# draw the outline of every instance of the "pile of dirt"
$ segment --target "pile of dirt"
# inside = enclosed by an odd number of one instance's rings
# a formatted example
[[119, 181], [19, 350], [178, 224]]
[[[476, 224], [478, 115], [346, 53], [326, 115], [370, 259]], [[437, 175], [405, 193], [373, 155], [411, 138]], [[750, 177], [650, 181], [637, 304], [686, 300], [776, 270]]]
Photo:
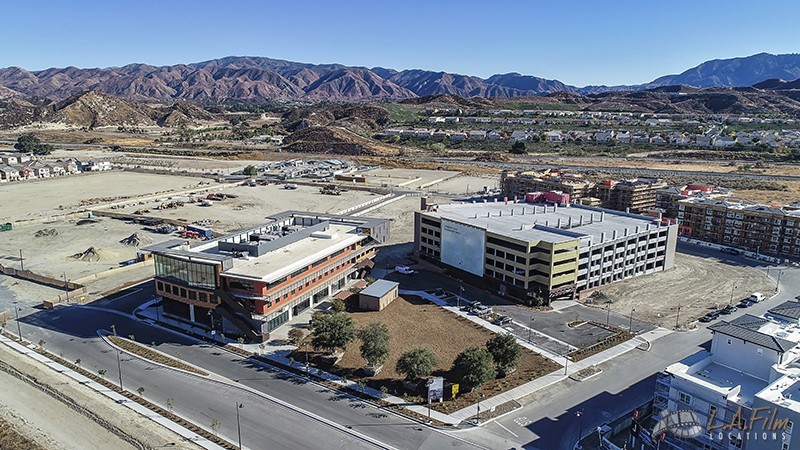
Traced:
[[316, 126], [297, 131], [284, 140], [284, 150], [307, 153], [321, 153], [343, 155], [392, 155], [397, 154], [398, 150], [386, 146], [376, 141], [358, 135], [341, 128], [324, 126], [320, 127]]
[[34, 233], [34, 237], [38, 238], [41, 237], [54, 237], [58, 235], [59, 234], [57, 230], [53, 229], [40, 229]]
[[81, 261], [91, 262], [95, 262], [112, 260], [116, 257], [115, 253], [99, 248], [92, 246], [82, 252], [77, 253], [71, 256], [71, 258]]
[[146, 245], [153, 244], [155, 241], [150, 237], [144, 234], [137, 233], [132, 234], [126, 238], [119, 241], [121, 243], [125, 245], [131, 246], [138, 247], [142, 245]]
[[282, 127], [289, 132], [294, 132], [313, 127], [335, 126], [345, 128], [350, 131], [363, 135], [369, 135], [387, 126], [389, 122], [389, 113], [385, 108], [374, 105], [337, 105], [323, 108], [316, 107], [297, 108], [282, 116]]

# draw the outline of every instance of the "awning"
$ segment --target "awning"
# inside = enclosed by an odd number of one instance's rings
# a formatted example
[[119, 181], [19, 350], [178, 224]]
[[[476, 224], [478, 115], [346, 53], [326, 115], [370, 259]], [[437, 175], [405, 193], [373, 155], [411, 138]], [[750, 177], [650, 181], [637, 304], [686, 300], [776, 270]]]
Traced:
[[374, 261], [370, 259], [365, 259], [361, 261], [356, 265], [356, 268], [361, 269], [366, 268], [370, 268], [370, 269], [374, 267]]

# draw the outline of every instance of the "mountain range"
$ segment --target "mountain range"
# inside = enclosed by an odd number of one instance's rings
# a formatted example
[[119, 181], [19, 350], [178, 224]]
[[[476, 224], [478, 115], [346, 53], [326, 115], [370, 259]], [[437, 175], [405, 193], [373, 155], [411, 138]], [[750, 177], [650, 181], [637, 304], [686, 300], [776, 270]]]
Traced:
[[309, 64], [259, 57], [227, 57], [198, 63], [163, 66], [132, 64], [120, 67], [82, 69], [74, 67], [30, 71], [17, 67], [0, 68], [0, 99], [20, 98], [42, 103], [63, 100], [87, 91], [97, 91], [128, 99], [165, 101], [190, 100], [205, 102], [257, 102], [271, 99], [355, 101], [368, 100], [396, 100], [430, 95], [449, 94], [465, 97], [512, 97], [537, 96], [561, 92], [575, 93], [584, 95], [618, 91], [637, 91], [675, 85], [702, 87], [738, 87], [755, 85], [768, 79], [791, 80], [800, 79], [800, 54], [773, 55], [763, 53], [747, 57], [709, 61], [676, 75], [663, 76], [643, 85], [572, 87], [559, 81], [515, 73], [497, 74], [484, 79], [474, 76], [414, 69], [398, 71], [393, 69], [344, 66], [339, 64]]

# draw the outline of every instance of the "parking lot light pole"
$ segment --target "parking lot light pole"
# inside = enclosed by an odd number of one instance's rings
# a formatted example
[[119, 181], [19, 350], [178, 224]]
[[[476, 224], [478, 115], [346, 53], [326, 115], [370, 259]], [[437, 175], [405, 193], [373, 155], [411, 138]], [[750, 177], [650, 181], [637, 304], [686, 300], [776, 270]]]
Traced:
[[582, 436], [583, 422], [583, 410], [580, 410], [576, 412], [576, 416], [580, 419], [579, 428], [579, 433], [577, 442], [574, 448], [581, 449], [583, 448], [580, 444]]
[[[117, 349], [116, 356], [117, 356], [118, 372], [118, 376], [119, 386], [120, 390], [124, 390], [123, 385], [121, 367], [121, 358], [120, 351], [121, 350]], [[117, 336], [117, 333], [115, 325], [111, 325], [110, 327], [115, 337]]]
[[606, 308], [607, 310], [607, 318], [606, 323], [607, 327], [609, 326], [610, 322], [610, 304], [608, 304]]

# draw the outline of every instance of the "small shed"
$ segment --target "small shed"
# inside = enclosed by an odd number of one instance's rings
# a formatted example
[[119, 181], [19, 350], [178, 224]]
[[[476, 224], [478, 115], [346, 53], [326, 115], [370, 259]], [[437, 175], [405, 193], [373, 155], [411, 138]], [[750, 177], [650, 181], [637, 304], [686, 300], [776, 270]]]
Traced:
[[399, 283], [381, 279], [376, 281], [359, 293], [359, 308], [363, 310], [375, 311], [379, 311], [386, 307], [391, 302], [398, 297], [398, 291]]

